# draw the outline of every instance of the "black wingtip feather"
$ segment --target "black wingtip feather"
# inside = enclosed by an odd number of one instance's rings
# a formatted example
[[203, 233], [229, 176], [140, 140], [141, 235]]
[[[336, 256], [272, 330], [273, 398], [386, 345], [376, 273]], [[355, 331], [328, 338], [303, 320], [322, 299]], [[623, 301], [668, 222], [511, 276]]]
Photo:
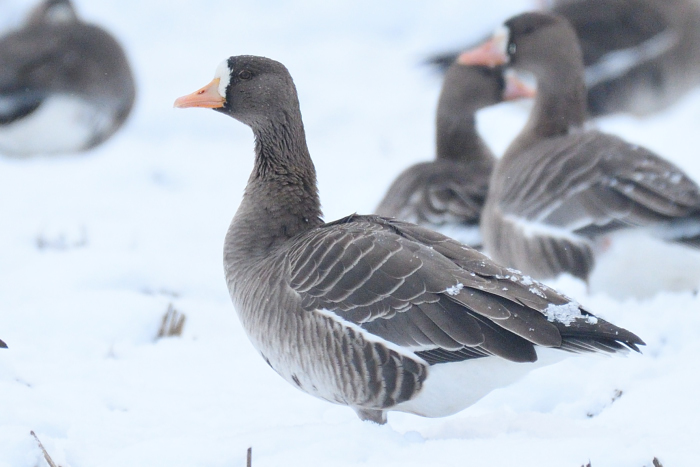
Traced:
[[8, 348], [7, 344], [4, 341], [0, 340], [0, 348]]
[[457, 351], [449, 351], [439, 348], [423, 351], [416, 352], [416, 355], [426, 361], [429, 365], [433, 365], [441, 363], [458, 362], [478, 358], [489, 357], [491, 354], [478, 347], [465, 347]]
[[644, 341], [632, 332], [611, 324], [604, 320], [598, 318], [594, 325], [585, 320], [577, 320], [569, 325], [557, 323], [558, 328], [562, 336], [562, 349], [578, 353], [596, 352], [619, 353], [632, 350], [641, 354], [640, 347], [646, 345]]

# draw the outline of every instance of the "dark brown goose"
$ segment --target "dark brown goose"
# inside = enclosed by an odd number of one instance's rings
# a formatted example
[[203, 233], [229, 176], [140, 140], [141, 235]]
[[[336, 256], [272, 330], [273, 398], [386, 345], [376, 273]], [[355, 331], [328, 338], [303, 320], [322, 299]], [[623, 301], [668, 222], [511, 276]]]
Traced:
[[[700, 3], [695, 0], [560, 0], [553, 2], [552, 12], [566, 18], [573, 26], [580, 42], [584, 61], [588, 111], [593, 116], [617, 112], [629, 112], [642, 115], [663, 109], [676, 101], [700, 83]], [[428, 61], [442, 68], [448, 67], [458, 56], [460, 52], [449, 52], [431, 57]]]
[[401, 173], [393, 183], [375, 211], [379, 215], [428, 226], [454, 237], [464, 243], [477, 248], [481, 246], [479, 223], [488, 188], [488, 182], [495, 163], [495, 157], [477, 132], [475, 114], [480, 109], [503, 101], [533, 96], [532, 91], [511, 75], [504, 77], [501, 68], [471, 67], [455, 63], [447, 70], [437, 107], [436, 130], [436, 160], [413, 165]]
[[544, 13], [525, 13], [509, 20], [493, 39], [474, 51], [464, 53], [458, 60], [471, 64], [504, 64], [533, 73], [537, 79], [538, 89], [534, 107], [526, 127], [507, 150], [494, 171], [482, 219], [482, 230], [485, 248], [495, 259], [541, 279], [552, 277], [565, 272], [587, 280], [594, 265], [596, 245], [614, 230], [646, 228], [651, 236], [700, 247], [700, 188], [677, 167], [648, 150], [611, 135], [582, 128], [586, 117], [586, 95], [583, 80], [583, 64], [575, 33], [564, 18]]
[[477, 251], [423, 227], [376, 216], [353, 215], [330, 223], [322, 223], [315, 170], [308, 151], [297, 95], [291, 76], [282, 64], [264, 57], [236, 56], [221, 63], [211, 84], [174, 102], [176, 107], [206, 107], [215, 109], [251, 127], [255, 137], [255, 164], [241, 203], [226, 236], [224, 251], [225, 276], [234, 305], [250, 340], [268, 364], [293, 385], [314, 396], [353, 408], [361, 418], [384, 424], [389, 409], [433, 417], [455, 413], [497, 387], [506, 385], [534, 367], [542, 351], [550, 348], [575, 352], [619, 352], [643, 344], [636, 335], [596, 318], [567, 297], [512, 270], [501, 267]]
[[112, 36], [99, 27], [82, 22], [77, 16], [69, 0], [47, 0], [34, 11], [26, 25], [0, 39], [0, 154], [14, 156], [74, 152], [92, 148], [110, 137], [124, 122], [131, 110], [135, 94], [134, 82], [127, 60], [121, 47]]

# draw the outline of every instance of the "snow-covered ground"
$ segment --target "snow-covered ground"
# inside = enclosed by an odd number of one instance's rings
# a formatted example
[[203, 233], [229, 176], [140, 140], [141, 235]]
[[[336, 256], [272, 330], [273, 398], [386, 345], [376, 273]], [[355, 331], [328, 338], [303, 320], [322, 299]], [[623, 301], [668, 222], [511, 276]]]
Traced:
[[[494, 392], [472, 407], [452, 417], [434, 420], [392, 412], [385, 427], [360, 422], [350, 409], [314, 399], [287, 384], [268, 367], [251, 346], [238, 323], [222, 277], [222, 241], [252, 166], [253, 136], [248, 128], [211, 110], [172, 110], [173, 100], [209, 82], [219, 61], [234, 54], [260, 54], [285, 62], [296, 80], [327, 220], [355, 212], [370, 212], [400, 169], [433, 155], [433, 116], [440, 80], [418, 64], [423, 55], [487, 34], [498, 21], [527, 6], [529, 1], [458, 2], [453, 0], [422, 2], [359, 0], [325, 1], [75, 0], [84, 17], [105, 26], [121, 38], [133, 63], [139, 86], [137, 107], [126, 127], [109, 142], [84, 156], [17, 160], [0, 157], [0, 336], [11, 348], [0, 351], [0, 467], [32, 467], [46, 465], [30, 430], [35, 431], [54, 460], [63, 467], [244, 466], [247, 447], [253, 446], [253, 466], [476, 466], [599, 467], [650, 467], [655, 456], [666, 467], [695, 466], [700, 458], [700, 398], [696, 395], [700, 382], [700, 299], [691, 292], [660, 292], [645, 298], [617, 299], [603, 292], [588, 293], [583, 283], [565, 277], [554, 284], [601, 316], [640, 335], [648, 344], [641, 355], [617, 358], [578, 357], [535, 371], [515, 385]], [[600, 126], [660, 152], [700, 181], [700, 89], [671, 109], [652, 118], [608, 117]], [[501, 105], [480, 113], [480, 126], [494, 149], [500, 154], [525, 120], [527, 105]], [[156, 338], [161, 319], [170, 305], [187, 316], [182, 337]], [[15, 0], [0, 4], [3, 28], [15, 24], [31, 3]], [[620, 283], [629, 277], [616, 273]]]

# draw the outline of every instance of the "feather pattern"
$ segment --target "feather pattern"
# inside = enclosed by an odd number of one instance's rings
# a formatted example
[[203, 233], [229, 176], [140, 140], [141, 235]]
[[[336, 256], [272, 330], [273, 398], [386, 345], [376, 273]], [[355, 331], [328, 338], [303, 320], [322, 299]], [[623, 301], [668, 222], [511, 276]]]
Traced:
[[488, 181], [493, 167], [493, 163], [467, 165], [463, 163], [447, 160], [439, 160], [431, 162], [414, 165], [399, 175], [376, 210], [379, 215], [395, 217], [408, 222], [438, 226], [446, 224], [460, 224], [466, 226], [478, 226], [481, 213], [488, 189]]
[[290, 286], [299, 295], [303, 308], [310, 311], [324, 309], [382, 338], [411, 350], [432, 350], [439, 348], [446, 351], [461, 352], [466, 347], [480, 347], [481, 354], [498, 354], [506, 358], [519, 359], [518, 355], [509, 353], [505, 341], [510, 338], [546, 346], [560, 347], [562, 340], [560, 329], [546, 318], [545, 312], [549, 306], [571, 303], [570, 299], [510, 269], [498, 267], [484, 255], [453, 240], [419, 226], [374, 216], [350, 216], [300, 236], [287, 253], [291, 275]]

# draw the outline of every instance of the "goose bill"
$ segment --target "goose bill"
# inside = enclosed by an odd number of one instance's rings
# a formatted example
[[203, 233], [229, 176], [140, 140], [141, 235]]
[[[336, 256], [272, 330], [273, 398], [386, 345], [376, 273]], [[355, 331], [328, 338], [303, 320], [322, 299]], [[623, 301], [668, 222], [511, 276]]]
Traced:
[[464, 65], [477, 65], [493, 67], [506, 64], [509, 60], [506, 49], [509, 39], [509, 34], [505, 31], [498, 31], [493, 37], [474, 49], [464, 52], [457, 57], [457, 62]]
[[212, 108], [222, 108], [225, 102], [225, 98], [221, 96], [218, 89], [219, 88], [220, 78], [216, 78], [205, 86], [191, 94], [180, 97], [174, 101], [174, 108], [187, 108], [191, 107]]

